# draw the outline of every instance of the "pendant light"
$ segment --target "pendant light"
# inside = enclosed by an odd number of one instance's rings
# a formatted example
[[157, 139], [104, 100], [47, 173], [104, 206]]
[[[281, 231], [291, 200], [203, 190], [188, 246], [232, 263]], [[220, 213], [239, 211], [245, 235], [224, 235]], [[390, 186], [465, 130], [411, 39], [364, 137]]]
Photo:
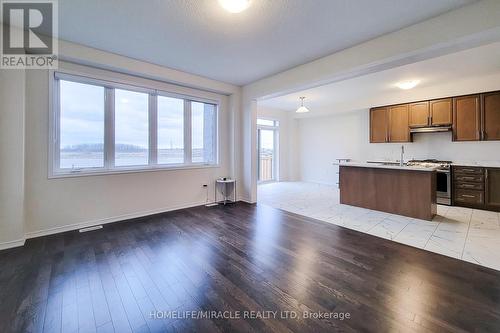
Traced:
[[301, 102], [301, 106], [296, 110], [296, 113], [305, 113], [309, 112], [309, 109], [304, 106], [304, 99], [307, 97], [300, 97]]

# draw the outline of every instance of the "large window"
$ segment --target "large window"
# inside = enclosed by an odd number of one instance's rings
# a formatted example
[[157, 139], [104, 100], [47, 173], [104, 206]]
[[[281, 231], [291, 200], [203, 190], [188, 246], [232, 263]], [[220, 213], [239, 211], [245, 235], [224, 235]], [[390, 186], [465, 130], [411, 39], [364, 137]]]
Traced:
[[173, 94], [144, 87], [137, 87], [59, 73], [55, 73], [54, 86], [53, 148], [52, 161], [52, 175], [118, 172], [130, 170], [143, 170], [163, 168], [217, 165], [217, 154], [218, 138], [217, 134], [218, 104], [207, 100]]

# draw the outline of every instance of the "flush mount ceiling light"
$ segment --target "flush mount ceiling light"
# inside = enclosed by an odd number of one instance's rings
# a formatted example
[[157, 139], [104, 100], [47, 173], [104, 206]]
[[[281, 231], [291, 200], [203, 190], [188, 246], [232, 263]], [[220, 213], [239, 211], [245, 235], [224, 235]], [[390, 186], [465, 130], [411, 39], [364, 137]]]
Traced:
[[401, 89], [406, 90], [411, 89], [418, 85], [420, 81], [421, 80], [408, 80], [410, 81], [405, 81], [397, 83], [396, 86], [400, 88]]
[[219, 4], [226, 10], [231, 13], [239, 13], [245, 10], [249, 7], [250, 3], [250, 0], [218, 0]]
[[306, 113], [310, 111], [309, 109], [304, 106], [304, 99], [307, 97], [300, 97], [301, 102], [301, 106], [296, 110], [296, 113]]

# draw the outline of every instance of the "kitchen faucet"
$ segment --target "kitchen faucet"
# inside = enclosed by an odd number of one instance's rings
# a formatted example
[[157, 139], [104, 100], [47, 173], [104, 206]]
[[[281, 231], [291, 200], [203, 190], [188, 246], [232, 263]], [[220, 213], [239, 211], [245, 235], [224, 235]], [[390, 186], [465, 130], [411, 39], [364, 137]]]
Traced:
[[401, 148], [400, 164], [400, 166], [404, 166], [404, 145], [402, 145]]

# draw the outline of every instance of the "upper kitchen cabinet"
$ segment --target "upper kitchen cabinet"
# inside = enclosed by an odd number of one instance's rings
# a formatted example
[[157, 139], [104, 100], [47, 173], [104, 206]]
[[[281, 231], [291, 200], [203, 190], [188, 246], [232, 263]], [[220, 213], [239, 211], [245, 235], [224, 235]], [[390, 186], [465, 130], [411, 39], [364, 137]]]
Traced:
[[408, 104], [400, 105], [388, 107], [389, 125], [388, 142], [409, 142], [411, 139], [409, 129], [409, 113]]
[[482, 100], [483, 114], [482, 121], [483, 125], [482, 140], [500, 140], [500, 92], [493, 92], [493, 93], [482, 94]]
[[447, 99], [431, 100], [429, 103], [430, 116], [429, 123], [430, 126], [438, 126], [451, 125], [453, 120], [452, 115], [452, 109], [453, 111], [452, 102], [452, 98], [445, 98]]
[[451, 125], [453, 133], [453, 141], [475, 141], [500, 140], [500, 91], [495, 91], [433, 100], [416, 102], [391, 106], [384, 106], [370, 109], [370, 142], [412, 142], [412, 133], [440, 132], [448, 131]]
[[374, 108], [370, 110], [370, 143], [383, 143], [388, 141], [388, 122], [387, 124], [388, 116], [388, 107], [384, 107], [380, 108]]
[[430, 125], [430, 121], [429, 102], [425, 101], [426, 102], [421, 102], [413, 103], [409, 104], [408, 109], [409, 107], [409, 126], [413, 128], [425, 127]]
[[385, 107], [372, 108], [370, 111], [370, 142], [373, 143], [398, 142], [410, 142], [411, 140], [409, 129], [409, 109], [407, 104], [400, 105]]
[[474, 141], [481, 140], [481, 112], [480, 95], [470, 95], [453, 98], [453, 141]]

